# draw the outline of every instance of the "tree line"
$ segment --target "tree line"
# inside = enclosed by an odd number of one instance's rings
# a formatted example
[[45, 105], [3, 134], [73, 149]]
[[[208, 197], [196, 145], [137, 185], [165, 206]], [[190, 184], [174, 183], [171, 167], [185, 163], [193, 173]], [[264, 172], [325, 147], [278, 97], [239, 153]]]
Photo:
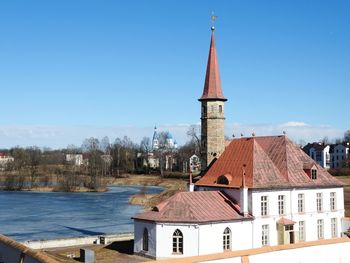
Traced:
[[[160, 132], [159, 137], [159, 146], [157, 150], [152, 150], [152, 140], [148, 137], [143, 137], [140, 143], [135, 143], [127, 136], [120, 138], [116, 138], [112, 143], [107, 136], [100, 139], [93, 137], [85, 139], [80, 147], [69, 145], [63, 149], [59, 149], [39, 148], [35, 146], [29, 147], [14, 147], [10, 149], [0, 150], [0, 152], [13, 157], [14, 161], [6, 163], [1, 169], [0, 176], [2, 187], [9, 190], [20, 190], [25, 188], [44, 187], [54, 187], [58, 190], [69, 191], [73, 191], [79, 187], [83, 187], [93, 190], [97, 190], [104, 187], [106, 183], [106, 178], [121, 177], [127, 174], [144, 173], [142, 174], [158, 173], [164, 176], [165, 172], [165, 160], [167, 156], [176, 159], [176, 164], [172, 166], [169, 172], [176, 174], [184, 173], [183, 162], [187, 162], [190, 157], [194, 154], [199, 155], [199, 151], [200, 143], [198, 134], [199, 130], [198, 126], [191, 126], [188, 132], [189, 140], [186, 144], [180, 147], [177, 150], [165, 148], [167, 132]], [[77, 165], [74, 160], [67, 160], [67, 154], [75, 156], [78, 155], [84, 158], [81, 165]], [[159, 166], [155, 168], [150, 167], [149, 159], [150, 157], [159, 159]]]

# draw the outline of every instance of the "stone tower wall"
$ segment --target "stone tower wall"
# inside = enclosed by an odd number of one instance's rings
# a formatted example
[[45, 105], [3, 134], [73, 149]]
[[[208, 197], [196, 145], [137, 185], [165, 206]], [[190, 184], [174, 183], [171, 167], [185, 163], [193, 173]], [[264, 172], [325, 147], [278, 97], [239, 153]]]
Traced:
[[224, 126], [225, 117], [224, 116], [224, 101], [206, 100], [202, 101], [201, 122], [201, 152], [202, 166], [204, 170], [211, 162], [214, 158], [218, 158], [223, 152], [225, 147]]

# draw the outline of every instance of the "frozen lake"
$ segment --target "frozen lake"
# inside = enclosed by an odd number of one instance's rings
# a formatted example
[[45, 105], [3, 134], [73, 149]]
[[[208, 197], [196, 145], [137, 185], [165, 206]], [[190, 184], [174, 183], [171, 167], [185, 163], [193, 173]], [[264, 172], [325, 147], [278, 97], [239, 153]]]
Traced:
[[[142, 207], [128, 204], [128, 200], [130, 196], [140, 191], [141, 187], [133, 186], [110, 186], [108, 192], [98, 193], [65, 193], [23, 192], [0, 192], [0, 233], [10, 237], [18, 241], [53, 239], [67, 237], [71, 237], [129, 232], [133, 232], [133, 220], [130, 218], [140, 211]], [[147, 193], [157, 193], [162, 191], [163, 189], [159, 187], [145, 187]]]

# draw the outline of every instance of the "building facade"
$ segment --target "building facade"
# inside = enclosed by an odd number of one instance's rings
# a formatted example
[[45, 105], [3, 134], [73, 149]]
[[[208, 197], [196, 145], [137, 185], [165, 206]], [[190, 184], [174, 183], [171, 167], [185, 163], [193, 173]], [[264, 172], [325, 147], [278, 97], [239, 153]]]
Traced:
[[[159, 204], [151, 210], [140, 213], [134, 217], [135, 238], [134, 243], [134, 253], [157, 259], [194, 256], [246, 249], [251, 249], [279, 245], [285, 245], [340, 237], [343, 231], [344, 207], [343, 183], [332, 176], [317, 161], [313, 159], [284, 135], [255, 137], [244, 137], [232, 140], [226, 147], [223, 135], [223, 104], [226, 99], [218, 94], [218, 78], [213, 79], [217, 81], [207, 81], [213, 69], [218, 69], [213, 31], [212, 35], [204, 93], [201, 99], [202, 107], [202, 154], [205, 168], [202, 176], [194, 185], [190, 183], [190, 191], [178, 193]], [[222, 118], [210, 118], [220, 111], [222, 105]], [[208, 115], [207, 109], [214, 105], [213, 115]], [[213, 94], [212, 90], [216, 90], [216, 95], [210, 98], [206, 94]], [[213, 127], [215, 122], [219, 127]]]

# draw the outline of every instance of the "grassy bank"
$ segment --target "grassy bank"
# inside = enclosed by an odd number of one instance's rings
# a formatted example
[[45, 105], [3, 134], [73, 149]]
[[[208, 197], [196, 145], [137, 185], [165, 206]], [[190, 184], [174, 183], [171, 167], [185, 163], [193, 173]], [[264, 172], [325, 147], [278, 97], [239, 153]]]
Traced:
[[113, 185], [126, 185], [149, 186], [158, 186], [166, 188], [164, 191], [158, 194], [146, 194], [142, 191], [139, 193], [133, 196], [129, 199], [129, 203], [132, 204], [141, 205], [145, 207], [151, 207], [156, 205], [160, 202], [166, 199], [174, 194], [178, 192], [185, 191], [187, 190], [187, 182], [185, 179], [163, 178], [159, 176], [153, 175], [129, 175], [128, 177], [115, 179], [110, 183]]

